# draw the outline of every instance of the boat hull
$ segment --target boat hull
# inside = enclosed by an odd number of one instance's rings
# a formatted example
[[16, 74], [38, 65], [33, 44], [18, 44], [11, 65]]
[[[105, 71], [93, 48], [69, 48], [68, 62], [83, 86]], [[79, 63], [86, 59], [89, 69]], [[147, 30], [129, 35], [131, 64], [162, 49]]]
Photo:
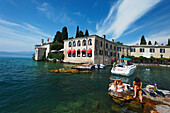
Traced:
[[128, 76], [129, 76], [133, 74], [136, 68], [136, 66], [134, 65], [131, 66], [123, 68], [125, 67], [115, 67], [114, 69], [114, 66], [111, 70], [111, 73], [119, 75]]

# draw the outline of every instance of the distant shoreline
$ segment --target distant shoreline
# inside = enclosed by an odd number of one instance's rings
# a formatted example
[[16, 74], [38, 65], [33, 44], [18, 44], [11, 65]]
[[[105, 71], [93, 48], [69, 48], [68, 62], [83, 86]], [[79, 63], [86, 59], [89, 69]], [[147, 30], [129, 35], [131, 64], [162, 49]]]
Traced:
[[11, 58], [9, 57], [15, 58], [13, 57], [22, 58], [32, 58], [32, 56], [22, 55], [0, 55], [0, 57], [4, 57], [8, 58], [6, 57]]
[[139, 66], [146, 66], [159, 67], [166, 67], [170, 68], [170, 65], [157, 64], [151, 64], [139, 63], [133, 63], [134, 65]]

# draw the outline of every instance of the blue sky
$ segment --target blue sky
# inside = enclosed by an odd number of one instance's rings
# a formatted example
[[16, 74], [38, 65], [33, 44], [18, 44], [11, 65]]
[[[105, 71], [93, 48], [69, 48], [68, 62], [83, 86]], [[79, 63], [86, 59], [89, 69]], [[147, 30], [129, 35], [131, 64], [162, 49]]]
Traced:
[[76, 28], [78, 24], [80, 29], [84, 32], [87, 28], [90, 35], [96, 34], [101, 36], [105, 33], [107, 40], [115, 39], [115, 41], [120, 41], [126, 44], [134, 44], [138, 43], [142, 35], [144, 35], [147, 42], [151, 40], [153, 44], [155, 40], [160, 44], [162, 43], [167, 44], [168, 38], [170, 38], [170, 0], [0, 0], [0, 51], [34, 51], [34, 45], [39, 44], [42, 38], [46, 40], [49, 38], [51, 42], [57, 31], [61, 31], [64, 26], [68, 28], [69, 37], [74, 37], [76, 33]]

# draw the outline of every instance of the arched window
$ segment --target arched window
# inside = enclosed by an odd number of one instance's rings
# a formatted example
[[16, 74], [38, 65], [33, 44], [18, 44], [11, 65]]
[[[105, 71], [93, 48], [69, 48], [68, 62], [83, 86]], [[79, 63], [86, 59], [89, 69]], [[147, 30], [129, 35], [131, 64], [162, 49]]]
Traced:
[[82, 57], [86, 57], [86, 49], [83, 49], [82, 52]]
[[92, 57], [92, 49], [88, 49], [87, 52], [88, 57]]
[[81, 45], [86, 46], [86, 40], [83, 40], [82, 44], [83, 42], [83, 44]]
[[100, 47], [102, 47], [102, 40], [100, 43]]
[[98, 47], [98, 40], [96, 40], [95, 43], [96, 47]]
[[73, 46], [75, 47], [76, 46], [76, 42], [74, 40], [73, 42]]
[[88, 45], [92, 45], [92, 39], [89, 39], [88, 41]]
[[77, 52], [77, 57], [80, 57], [80, 49], [78, 49]]
[[112, 45], [110, 45], [110, 49], [112, 49]]
[[108, 48], [108, 43], [106, 43], [106, 48]]
[[69, 42], [69, 47], [71, 47], [71, 42]]
[[81, 44], [80, 40], [78, 40], [77, 45], [77, 46], [81, 46]]

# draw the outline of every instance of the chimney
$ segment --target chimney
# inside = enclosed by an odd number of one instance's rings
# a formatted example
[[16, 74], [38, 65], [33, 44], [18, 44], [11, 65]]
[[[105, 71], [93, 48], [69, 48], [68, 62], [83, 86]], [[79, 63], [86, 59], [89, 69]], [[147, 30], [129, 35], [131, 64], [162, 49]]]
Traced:
[[106, 37], [106, 35], [103, 35], [104, 40]]
[[113, 44], [114, 43], [114, 39], [112, 39]]
[[43, 45], [44, 41], [44, 39], [41, 39], [41, 45]]

